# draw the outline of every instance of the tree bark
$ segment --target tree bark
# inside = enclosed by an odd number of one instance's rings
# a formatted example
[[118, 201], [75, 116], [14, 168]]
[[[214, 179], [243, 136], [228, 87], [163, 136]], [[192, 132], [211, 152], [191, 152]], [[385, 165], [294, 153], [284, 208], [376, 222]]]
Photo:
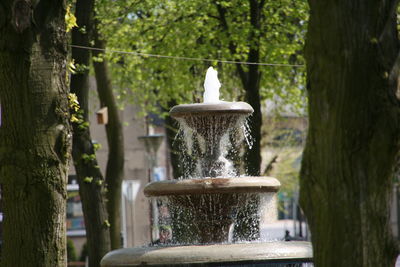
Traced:
[[[124, 147], [123, 126], [120, 118], [116, 101], [113, 94], [111, 80], [106, 59], [101, 56], [101, 52], [97, 50], [93, 50], [93, 56], [103, 59], [100, 61], [93, 61], [93, 63], [97, 85], [97, 89], [100, 101], [101, 107], [108, 107], [108, 123], [105, 125], [109, 151], [106, 170], [107, 192], [107, 207], [110, 223], [111, 249], [117, 249], [122, 246], [121, 239], [121, 211], [122, 183], [124, 176]], [[96, 26], [94, 30], [95, 47], [98, 48], [105, 49], [105, 41], [101, 39]]]
[[[72, 48], [72, 56], [77, 67], [77, 72], [71, 78], [71, 92], [76, 94], [80, 105], [80, 111], [75, 115], [80, 117], [80, 121], [73, 123], [73, 158], [77, 176], [84, 215], [89, 258], [89, 266], [94, 267], [99, 266], [102, 258], [110, 249], [110, 242], [108, 217], [106, 208], [103, 179], [102, 174], [98, 166], [95, 156], [95, 150], [92, 141], [88, 123], [89, 101], [89, 82], [88, 78], [90, 54], [89, 50], [76, 48]], [[94, 0], [78, 0], [76, 3], [76, 17], [79, 28], [74, 28], [72, 32], [72, 41], [73, 45], [89, 46], [93, 27]]]
[[68, 163], [70, 156], [70, 132], [68, 102], [68, 90], [66, 82], [66, 58], [67, 54], [65, 16], [66, 9], [64, 1], [37, 1], [33, 4], [29, 1], [15, 1], [8, 0], [0, 2], [0, 94], [2, 114], [2, 124], [0, 128], [0, 172], [4, 213], [4, 229], [1, 265], [6, 266], [23, 267], [28, 266], [47, 267], [66, 266], [66, 231], [65, 227], [66, 187]]
[[303, 158], [301, 174], [301, 191], [300, 202], [307, 217], [312, 235], [315, 265], [327, 267], [332, 266], [393, 266], [398, 251], [390, 230], [389, 211], [395, 157], [399, 150], [399, 104], [395, 94], [398, 83], [398, 63], [399, 45], [396, 27], [396, 15], [397, 1], [355, 1], [309, 0], [311, 10], [306, 47], [307, 75], [307, 86], [309, 101], [309, 130]]

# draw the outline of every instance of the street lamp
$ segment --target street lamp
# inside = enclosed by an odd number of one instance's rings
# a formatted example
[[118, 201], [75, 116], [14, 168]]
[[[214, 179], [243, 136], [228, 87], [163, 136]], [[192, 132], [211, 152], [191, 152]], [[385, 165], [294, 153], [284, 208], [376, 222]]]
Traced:
[[[158, 163], [157, 152], [164, 138], [164, 134], [149, 134], [149, 135], [137, 137], [144, 144], [149, 164], [149, 182], [158, 181], [163, 179], [162, 174], [158, 171]], [[159, 238], [158, 223], [158, 212], [157, 201], [154, 199], [152, 199], [150, 208], [151, 236], [153, 242]]]

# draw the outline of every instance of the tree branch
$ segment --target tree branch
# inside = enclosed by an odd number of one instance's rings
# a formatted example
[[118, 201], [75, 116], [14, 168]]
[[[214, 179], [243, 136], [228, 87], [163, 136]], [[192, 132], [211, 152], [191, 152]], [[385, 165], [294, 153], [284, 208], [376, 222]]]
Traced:
[[[227, 11], [224, 7], [222, 7], [217, 1], [213, 1], [216, 6], [218, 11], [220, 24], [223, 29], [227, 35], [227, 36], [229, 40], [229, 49], [232, 56], [234, 58], [236, 54], [236, 48], [237, 48], [233, 41], [229, 38], [229, 26], [225, 15]], [[241, 65], [240, 64], [236, 64], [237, 70], [241, 79], [243, 84], [247, 84], [248, 76]], [[236, 58], [235, 61], [239, 61]]]

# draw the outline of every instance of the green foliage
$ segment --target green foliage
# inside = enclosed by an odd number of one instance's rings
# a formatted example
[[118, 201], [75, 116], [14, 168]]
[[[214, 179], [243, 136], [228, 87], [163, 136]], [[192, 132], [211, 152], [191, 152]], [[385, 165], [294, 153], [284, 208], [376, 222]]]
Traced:
[[71, 74], [75, 74], [76, 72], [76, 70], [75, 72], [76, 68], [74, 60], [75, 59], [71, 59], [68, 64], [68, 70]]
[[108, 220], [105, 220], [103, 224], [105, 227], [109, 228], [111, 225]]
[[102, 147], [103, 146], [99, 143], [93, 143], [93, 149], [96, 151], [100, 150]]
[[[158, 54], [172, 56], [247, 61], [250, 47], [259, 47], [261, 62], [292, 64], [304, 64], [302, 53], [308, 10], [306, 1], [285, 0], [277, 1], [267, 1], [261, 12], [261, 30], [254, 28], [250, 22], [250, 1], [209, 1], [205, 0], [181, 1], [144, 1], [124, 0], [120, 1], [102, 0], [97, 2], [97, 13], [101, 23], [101, 32], [108, 42], [109, 49], [131, 51], [148, 54]], [[243, 89], [235, 64], [227, 64], [210, 61], [182, 60], [131, 55], [115, 53], [106, 54], [112, 66], [114, 88], [116, 88], [117, 99], [134, 102], [148, 112], [158, 111], [155, 102], [167, 107], [169, 101], [174, 100], [178, 103], [189, 102], [200, 102], [203, 90], [202, 85], [206, 69], [211, 65], [217, 68], [222, 85], [221, 90], [222, 99], [229, 101], [243, 99]], [[274, 66], [260, 66], [261, 78], [261, 95], [263, 99], [278, 99], [282, 105], [289, 103], [294, 110], [304, 109], [304, 68]], [[225, 22], [221, 18], [218, 9], [224, 10]], [[248, 66], [242, 65], [246, 71]]]
[[303, 148], [306, 134], [305, 131], [306, 128], [305, 123], [305, 117], [268, 117], [267, 121], [263, 128], [263, 157], [268, 163], [268, 168], [264, 171], [264, 175], [276, 177], [281, 183], [280, 192], [291, 198], [299, 188], [299, 174]]
[[86, 177], [82, 180], [86, 183], [92, 183], [93, 179], [93, 177]]
[[72, 93], [71, 92], [68, 96], [69, 104], [69, 108], [73, 110], [75, 112], [77, 112], [79, 109], [80, 108], [78, 100], [76, 94]]
[[280, 150], [277, 162], [274, 169], [271, 172], [271, 176], [278, 178], [281, 183], [281, 187], [280, 191], [290, 197], [292, 197], [299, 187], [299, 176], [300, 160], [302, 156], [302, 147], [289, 147]]
[[88, 257], [88, 247], [87, 243], [85, 243], [82, 248], [81, 254], [79, 260], [83, 262], [85, 262], [87, 257]]
[[94, 161], [96, 159], [96, 155], [94, 154], [89, 154], [83, 153], [82, 156], [82, 160], [85, 161], [83, 162], [87, 164]]
[[65, 17], [66, 27], [66, 31], [68, 32], [73, 28], [78, 26], [76, 22], [76, 18], [74, 14], [71, 11], [71, 5], [70, 3], [67, 7]]
[[71, 114], [70, 122], [78, 124], [78, 128], [82, 130], [87, 129], [89, 126], [89, 122], [84, 120], [84, 110], [81, 109], [76, 95], [74, 93], [70, 93], [68, 97], [69, 101], [69, 107]]
[[89, 122], [87, 121], [83, 121], [79, 124], [78, 128], [79, 126], [79, 129], [83, 130], [88, 128], [89, 126]]
[[76, 251], [73, 241], [71, 239], [67, 239], [67, 260], [68, 262], [75, 261], [76, 261], [77, 258]]
[[75, 67], [73, 75], [74, 74], [80, 74], [84, 73], [90, 69], [89, 66], [82, 64], [75, 64], [74, 67]]

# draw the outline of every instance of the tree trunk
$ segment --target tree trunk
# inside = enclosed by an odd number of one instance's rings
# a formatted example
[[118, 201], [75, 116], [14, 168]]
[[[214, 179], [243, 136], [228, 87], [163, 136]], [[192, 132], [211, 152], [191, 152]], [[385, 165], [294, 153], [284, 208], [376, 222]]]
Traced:
[[[253, 139], [253, 143], [252, 148], [247, 149], [245, 155], [245, 165], [246, 173], [251, 176], [260, 176], [261, 160], [261, 133], [262, 121], [260, 89], [261, 73], [258, 65], [249, 65], [247, 73], [243, 74], [243, 70], [241, 69], [241, 65], [237, 64], [242, 83], [245, 90], [245, 96], [246, 100], [254, 109], [249, 125], [250, 131], [250, 135]], [[251, 32], [249, 38], [250, 47], [248, 57], [248, 62], [259, 62], [260, 53], [259, 50], [260, 41], [261, 19], [262, 9], [265, 1], [250, 0], [250, 14]]]
[[303, 158], [301, 174], [301, 191], [300, 202], [308, 220], [311, 232], [316, 266], [393, 266], [398, 252], [391, 234], [389, 213], [395, 157], [399, 150], [399, 103], [394, 94], [398, 84], [398, 66], [396, 61], [399, 51], [399, 46], [396, 27], [396, 15], [397, 1], [355, 1], [309, 0], [311, 11], [306, 47], [307, 75], [307, 87], [309, 99], [309, 130]]
[[[81, 198], [84, 215], [89, 257], [89, 266], [94, 267], [99, 266], [102, 258], [110, 249], [109, 226], [105, 200], [103, 178], [95, 157], [95, 150], [92, 141], [88, 123], [89, 99], [88, 101], [89, 87], [89, 83], [88, 79], [90, 52], [87, 50], [76, 48], [72, 48], [72, 56], [77, 67], [77, 72], [71, 77], [71, 92], [76, 94], [80, 105], [80, 110], [76, 115], [80, 121], [73, 123], [74, 136], [73, 134], [73, 157], [79, 185], [79, 190]], [[94, 1], [78, 0], [76, 3], [76, 13], [77, 23], [80, 28], [74, 28], [72, 32], [72, 41], [73, 45], [89, 46], [93, 25]]]
[[[250, 65], [249, 70], [246, 76], [248, 77], [246, 80], [242, 81], [246, 94], [246, 101], [253, 107], [254, 111], [251, 117], [250, 116], [249, 127], [250, 131], [249, 135], [252, 137], [253, 143], [251, 148], [246, 149], [245, 157], [245, 166], [246, 174], [252, 176], [260, 176], [261, 160], [261, 131], [262, 123], [261, 100], [259, 91], [260, 89], [260, 82], [261, 74], [258, 69], [258, 65]], [[249, 56], [249, 60], [255, 60], [250, 62], [258, 62], [259, 55], [258, 50], [251, 49], [251, 53]]]
[[[120, 119], [117, 105], [113, 94], [110, 76], [106, 59], [104, 58], [100, 61], [93, 61], [93, 63], [97, 85], [97, 89], [100, 101], [101, 107], [108, 107], [108, 124], [106, 124], [106, 131], [109, 151], [106, 172], [107, 190], [107, 207], [110, 223], [111, 249], [117, 249], [122, 246], [121, 239], [121, 211], [122, 183], [124, 175], [124, 148], [123, 127]], [[105, 42], [100, 37], [96, 26], [94, 30], [95, 43], [95, 47], [105, 49]], [[101, 52], [97, 50], [93, 50], [93, 55], [98, 58], [101, 57]]]
[[[175, 138], [179, 130], [179, 126], [178, 122], [169, 115], [165, 118], [166, 135], [167, 141], [172, 170], [174, 179], [178, 179], [184, 176], [184, 172], [181, 160], [181, 153], [180, 149], [183, 145], [181, 140], [176, 140]], [[176, 105], [175, 101], [168, 106], [171, 108]], [[165, 112], [169, 112], [169, 110], [164, 110]]]
[[67, 171], [70, 152], [70, 132], [68, 104], [68, 89], [66, 83], [66, 55], [65, 13], [66, 9], [64, 1], [36, 1], [34, 6], [28, 1], [15, 1], [8, 0], [0, 2], [0, 94], [2, 113], [2, 124], [0, 130], [0, 172], [4, 213], [2, 258], [1, 262], [2, 266], [24, 267], [29, 266], [45, 267], [66, 266], [66, 233], [65, 228]]
[[[249, 122], [250, 134], [254, 143], [251, 148], [246, 148], [245, 155], [244, 165], [247, 175], [254, 176], [260, 176], [261, 158], [261, 130], [262, 122], [260, 89], [261, 73], [259, 70], [259, 66], [254, 64], [248, 66], [247, 72], [241, 64], [236, 64], [238, 75], [240, 78], [245, 94], [245, 100], [253, 107], [254, 111]], [[248, 39], [249, 47], [248, 62], [259, 62], [260, 51], [259, 53], [262, 12], [265, 2], [264, 0], [249, 0], [250, 7], [249, 14], [251, 27]], [[226, 18], [226, 13], [229, 11], [217, 1], [215, 3], [219, 16], [220, 25], [229, 38], [229, 30], [230, 26]], [[237, 56], [236, 45], [234, 41], [230, 39], [229, 46], [229, 50], [233, 57]]]

